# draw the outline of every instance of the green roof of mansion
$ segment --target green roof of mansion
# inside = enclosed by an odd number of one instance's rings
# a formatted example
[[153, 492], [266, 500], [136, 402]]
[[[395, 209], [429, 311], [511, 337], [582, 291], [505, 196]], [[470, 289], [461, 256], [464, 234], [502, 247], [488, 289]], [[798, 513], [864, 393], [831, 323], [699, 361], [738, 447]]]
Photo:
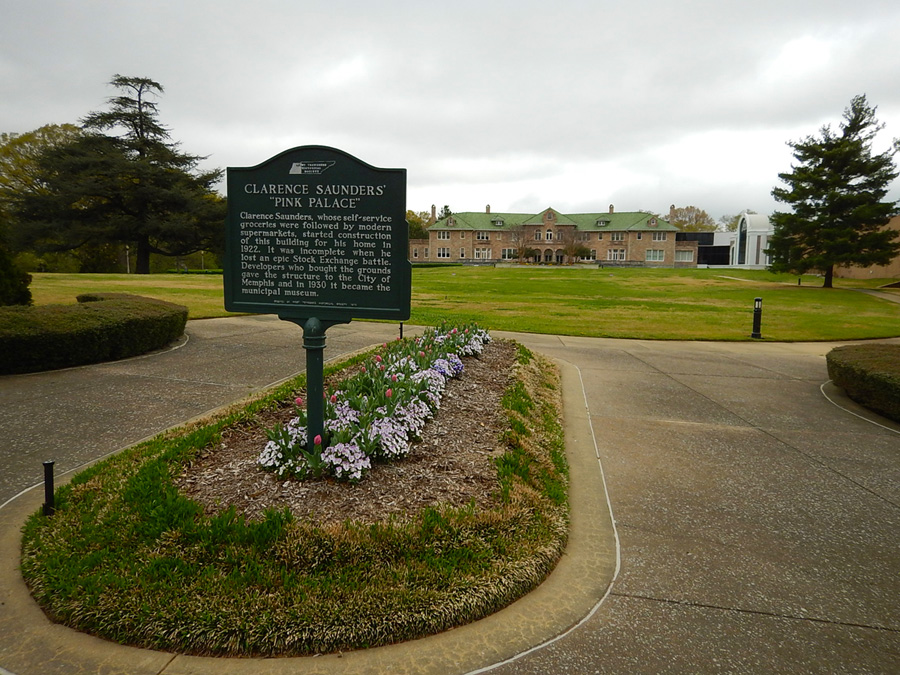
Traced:
[[[595, 213], [563, 214], [553, 209], [546, 209], [536, 214], [508, 213], [466, 212], [454, 213], [447, 218], [439, 220], [426, 229], [433, 230], [509, 230], [521, 226], [544, 226], [548, 224], [543, 215], [549, 210], [554, 213], [552, 224], [558, 226], [573, 226], [580, 231], [641, 231], [645, 230], [678, 231], [676, 227], [656, 215], [643, 212]], [[657, 225], [650, 225], [655, 218]], [[449, 224], [452, 218], [453, 225]]]

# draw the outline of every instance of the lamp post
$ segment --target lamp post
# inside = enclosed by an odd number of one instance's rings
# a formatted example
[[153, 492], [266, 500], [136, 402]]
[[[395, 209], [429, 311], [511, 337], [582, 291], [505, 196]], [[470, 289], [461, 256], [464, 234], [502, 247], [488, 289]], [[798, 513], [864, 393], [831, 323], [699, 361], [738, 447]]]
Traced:
[[751, 334], [751, 338], [757, 339], [761, 338], [761, 336], [762, 297], [758, 297], [754, 299], [753, 322], [753, 329]]

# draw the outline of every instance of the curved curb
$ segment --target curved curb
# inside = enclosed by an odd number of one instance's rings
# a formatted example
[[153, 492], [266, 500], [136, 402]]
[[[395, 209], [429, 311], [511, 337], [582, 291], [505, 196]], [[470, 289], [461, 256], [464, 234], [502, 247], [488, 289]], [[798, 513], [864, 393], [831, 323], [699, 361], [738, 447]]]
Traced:
[[570, 363], [557, 361], [561, 369], [566, 447], [570, 468], [570, 501], [571, 521], [568, 545], [558, 565], [545, 582], [528, 595], [485, 619], [427, 638], [374, 649], [314, 657], [256, 658], [245, 659], [186, 656], [118, 645], [50, 622], [32, 599], [18, 571], [21, 541], [20, 530], [28, 516], [41, 507], [41, 490], [29, 489], [0, 509], [0, 665], [19, 675], [83, 672], [126, 672], [136, 675], [270, 674], [275, 675], [298, 672], [326, 675], [336, 673], [378, 674], [483, 672], [556, 639], [590, 617], [607, 593], [618, 571], [618, 543], [594, 440], [579, 371]]
[[834, 384], [830, 379], [819, 387], [824, 397], [831, 403], [842, 410], [874, 425], [895, 433], [900, 433], [900, 423], [895, 422], [856, 402], [847, 395], [844, 389]]

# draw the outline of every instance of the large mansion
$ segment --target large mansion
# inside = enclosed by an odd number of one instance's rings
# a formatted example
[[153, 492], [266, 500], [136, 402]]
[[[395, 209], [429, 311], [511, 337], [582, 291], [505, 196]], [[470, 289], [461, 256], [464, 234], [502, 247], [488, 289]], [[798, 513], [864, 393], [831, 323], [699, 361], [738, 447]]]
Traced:
[[410, 245], [410, 261], [415, 262], [451, 262], [484, 263], [492, 262], [583, 263], [638, 264], [652, 266], [696, 266], [697, 242], [676, 242], [677, 228], [655, 215], [642, 212], [616, 212], [611, 204], [608, 213], [563, 214], [550, 207], [537, 214], [505, 213], [491, 213], [489, 205], [484, 212], [461, 212], [437, 221], [428, 227], [428, 239], [411, 240]]

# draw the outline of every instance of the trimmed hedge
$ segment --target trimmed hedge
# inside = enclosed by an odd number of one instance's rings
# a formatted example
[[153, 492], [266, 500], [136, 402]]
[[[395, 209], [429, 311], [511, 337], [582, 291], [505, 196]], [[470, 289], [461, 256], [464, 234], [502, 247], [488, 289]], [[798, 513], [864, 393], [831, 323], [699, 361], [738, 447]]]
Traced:
[[100, 293], [79, 295], [77, 305], [49, 305], [33, 307], [0, 307], [0, 373], [7, 374], [40, 371], [120, 359], [138, 355], [163, 347], [183, 334], [188, 312], [187, 307], [131, 294]]
[[848, 396], [858, 403], [892, 420], [900, 422], [900, 344], [866, 344], [837, 347], [827, 354], [826, 358], [829, 377], [838, 386], [844, 389]]

